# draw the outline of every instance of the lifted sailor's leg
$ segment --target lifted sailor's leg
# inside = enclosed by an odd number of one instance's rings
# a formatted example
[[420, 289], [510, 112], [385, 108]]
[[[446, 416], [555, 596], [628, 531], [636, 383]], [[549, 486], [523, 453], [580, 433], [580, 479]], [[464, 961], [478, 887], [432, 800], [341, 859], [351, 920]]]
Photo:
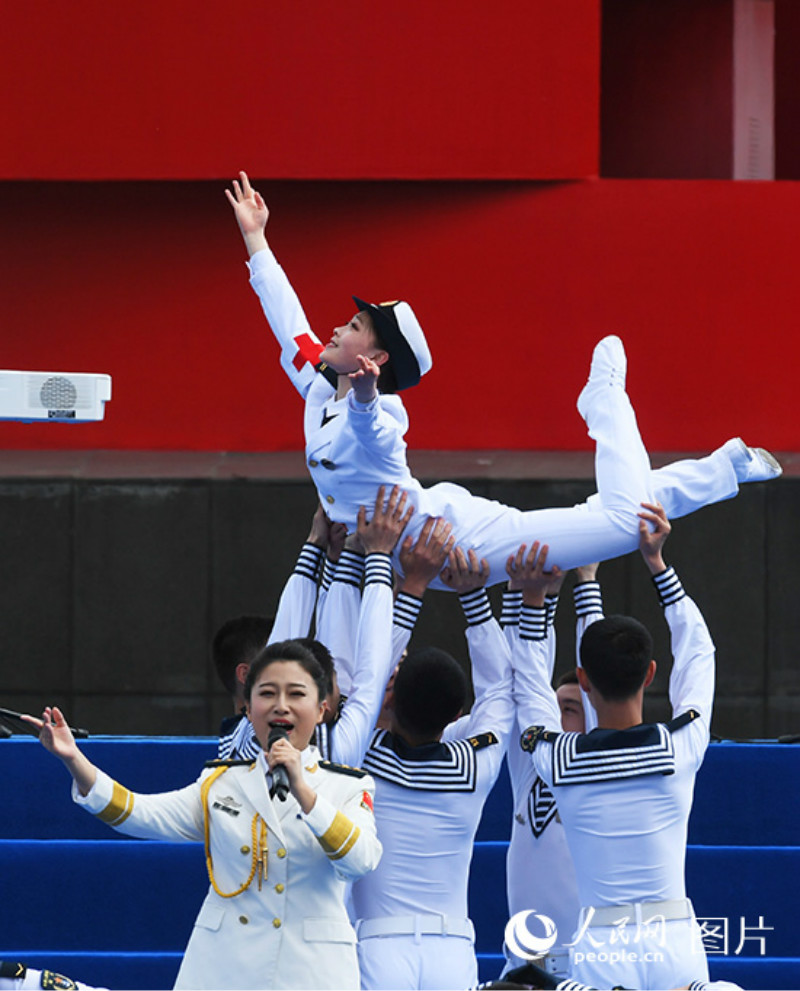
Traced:
[[623, 345], [619, 337], [611, 335], [601, 340], [594, 349], [589, 378], [578, 399], [578, 410], [586, 421], [589, 434], [596, 442], [595, 470], [599, 499], [603, 509], [616, 524], [628, 532], [638, 534], [639, 519], [637, 515], [643, 502], [652, 502], [651, 473], [649, 458], [641, 438], [633, 409], [625, 389], [627, 361]]

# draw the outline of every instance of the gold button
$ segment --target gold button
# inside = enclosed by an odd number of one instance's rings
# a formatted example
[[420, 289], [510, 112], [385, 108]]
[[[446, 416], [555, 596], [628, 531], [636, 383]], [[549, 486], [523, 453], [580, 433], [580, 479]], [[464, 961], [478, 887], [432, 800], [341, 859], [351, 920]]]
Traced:
[[335, 498], [331, 495], [327, 495], [325, 498], [327, 503], [329, 504], [333, 504], [335, 502]]
[[245, 845], [241, 847], [240, 852], [245, 855], [249, 853], [250, 853], [250, 847], [246, 845]]
[[282, 859], [283, 858], [287, 855], [287, 852], [285, 848], [282, 847], [277, 850], [277, 856]]
[[249, 921], [248, 917], [244, 916], [240, 916], [239, 918], [239, 922], [244, 925], [245, 925], [249, 923]]
[[313, 459], [312, 459], [310, 460], [309, 461], [309, 466], [313, 468], [318, 466], [318, 461]]
[[275, 885], [275, 889], [277, 893], [281, 893], [285, 890], [285, 886], [281, 883], [277, 883], [279, 884]]
[[273, 927], [277, 929], [281, 927], [281, 920], [278, 918], [274, 918], [273, 921]]

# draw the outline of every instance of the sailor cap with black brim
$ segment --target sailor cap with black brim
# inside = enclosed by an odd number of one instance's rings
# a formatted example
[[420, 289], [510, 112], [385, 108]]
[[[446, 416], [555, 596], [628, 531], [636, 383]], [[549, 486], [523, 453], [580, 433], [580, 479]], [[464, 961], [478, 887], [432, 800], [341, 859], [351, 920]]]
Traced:
[[369, 303], [357, 297], [352, 296], [360, 312], [366, 311], [372, 319], [376, 330], [384, 346], [390, 357], [398, 391], [414, 386], [432, 368], [432, 358], [423, 331], [410, 305], [404, 301], [397, 301], [378, 304]]

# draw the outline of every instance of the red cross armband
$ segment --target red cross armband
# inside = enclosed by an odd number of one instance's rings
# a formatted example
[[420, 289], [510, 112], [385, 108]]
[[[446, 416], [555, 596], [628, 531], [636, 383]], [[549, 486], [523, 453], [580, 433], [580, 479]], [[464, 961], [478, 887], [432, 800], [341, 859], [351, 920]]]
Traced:
[[293, 365], [298, 372], [301, 371], [304, 364], [309, 363], [316, 368], [319, 363], [321, 353], [324, 349], [321, 343], [313, 338], [307, 333], [294, 337], [293, 339], [298, 349], [292, 361]]

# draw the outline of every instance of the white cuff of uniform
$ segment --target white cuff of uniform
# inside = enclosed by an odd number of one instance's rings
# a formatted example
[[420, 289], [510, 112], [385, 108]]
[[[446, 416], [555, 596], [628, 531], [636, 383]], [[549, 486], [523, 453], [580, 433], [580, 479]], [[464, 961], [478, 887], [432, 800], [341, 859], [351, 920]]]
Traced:
[[556, 595], [546, 595], [545, 600], [545, 606], [547, 613], [547, 622], [549, 626], [554, 625], [559, 595], [555, 594]]
[[304, 820], [316, 837], [323, 843], [323, 847], [331, 860], [338, 860], [346, 854], [359, 835], [360, 829], [345, 813], [340, 810], [329, 800], [317, 792], [315, 804], [307, 814], [300, 812], [300, 818]]
[[324, 559], [322, 567], [321, 584], [322, 590], [326, 591], [329, 589], [335, 578], [336, 568], [336, 562], [333, 561], [326, 555]]
[[81, 795], [75, 781], [72, 782], [72, 797], [74, 802], [92, 814], [96, 815], [103, 811], [111, 802], [116, 782], [104, 772], [98, 769], [95, 783], [87, 795]]
[[501, 617], [501, 624], [503, 627], [507, 626], [518, 625], [522, 606], [523, 596], [522, 590], [511, 590], [506, 588], [503, 592], [502, 598]]
[[685, 597], [685, 592], [681, 583], [673, 567], [670, 566], [657, 575], [651, 576], [658, 594], [660, 603], [663, 609], [677, 602]]
[[545, 640], [547, 635], [547, 606], [530, 606], [523, 604], [521, 609], [519, 634], [521, 640]]
[[370, 584], [379, 583], [387, 584], [391, 588], [393, 588], [393, 570], [390, 556], [382, 552], [372, 552], [367, 555], [365, 563], [365, 586]]
[[401, 590], [397, 596], [394, 603], [393, 624], [409, 631], [413, 631], [422, 606], [422, 599]]
[[253, 254], [246, 263], [250, 275], [251, 281], [256, 278], [265, 274], [268, 268], [279, 265], [276, 259], [269, 247], [265, 247]]
[[484, 587], [479, 588], [459, 595], [459, 599], [469, 626], [480, 625], [492, 619], [492, 613], [489, 598]]
[[576, 616], [580, 618], [589, 615], [603, 612], [603, 606], [601, 588], [599, 582], [592, 580], [576, 584], [573, 588], [573, 594]]
[[331, 826], [339, 810], [334, 806], [332, 802], [317, 792], [315, 804], [308, 813], [300, 813], [301, 819], [306, 822], [309, 827], [316, 836], [322, 836]]
[[347, 394], [347, 400], [349, 409], [353, 412], [362, 414], [372, 412], [378, 404], [379, 394], [374, 397], [368, 403], [361, 403], [356, 399], [354, 391], [351, 389]]
[[318, 577], [320, 567], [324, 554], [322, 548], [307, 542], [303, 545], [294, 568], [294, 574], [306, 578], [311, 581], [316, 582]]
[[365, 569], [365, 559], [363, 555], [348, 549], [343, 549], [336, 566], [334, 581], [341, 582], [360, 588]]

